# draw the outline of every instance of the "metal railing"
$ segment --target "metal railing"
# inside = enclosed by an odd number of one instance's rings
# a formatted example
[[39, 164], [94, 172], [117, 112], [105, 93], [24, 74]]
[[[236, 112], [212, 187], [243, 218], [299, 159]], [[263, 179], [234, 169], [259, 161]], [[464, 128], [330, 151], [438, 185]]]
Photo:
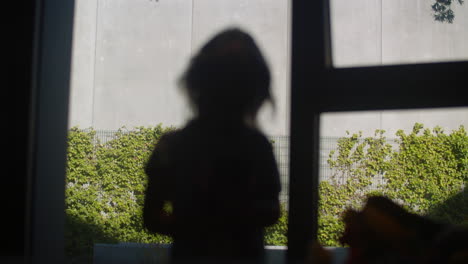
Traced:
[[[288, 198], [289, 184], [289, 136], [269, 136], [269, 140], [272, 142], [274, 154], [275, 156], [279, 171], [282, 188], [280, 195], [280, 199], [282, 203], [287, 203]], [[338, 146], [338, 137], [322, 137], [320, 140], [320, 162], [319, 160], [320, 168], [319, 167], [320, 175], [320, 181], [326, 180], [330, 180], [333, 174], [333, 170], [329, 165], [327, 161], [329, 157], [329, 154], [332, 150], [336, 150]], [[95, 142], [99, 142], [100, 144], [104, 144], [112, 140], [117, 138], [117, 130], [95, 130]], [[383, 177], [376, 176], [372, 185], [371, 188], [377, 188], [379, 184], [385, 183]], [[387, 143], [391, 144], [394, 148], [398, 145], [395, 139], [387, 139]], [[346, 178], [340, 179], [335, 179], [336, 180], [346, 182]], [[120, 131], [120, 133], [129, 133], [133, 131]]]

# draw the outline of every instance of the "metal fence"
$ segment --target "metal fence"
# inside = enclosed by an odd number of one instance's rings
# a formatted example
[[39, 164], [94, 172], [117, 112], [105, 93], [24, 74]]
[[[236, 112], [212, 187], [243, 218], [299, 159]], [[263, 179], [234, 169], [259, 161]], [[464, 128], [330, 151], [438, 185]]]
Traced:
[[[288, 198], [289, 182], [289, 136], [274, 136], [269, 138], [274, 142], [273, 146], [275, 157], [276, 158], [281, 177], [282, 191], [280, 195], [281, 202], [287, 202]], [[331, 180], [334, 172], [327, 162], [330, 152], [338, 149], [338, 137], [320, 137], [320, 158], [319, 162], [320, 166], [319, 171], [320, 181]], [[381, 184], [385, 182], [382, 175], [377, 175], [373, 177], [373, 182], [370, 188], [375, 189]], [[394, 139], [385, 139], [395, 150], [399, 143]], [[346, 178], [334, 179], [345, 184]]]
[[[273, 145], [273, 150], [278, 166], [282, 188], [280, 195], [281, 202], [287, 204], [289, 187], [289, 136], [270, 136], [269, 139]], [[336, 150], [338, 146], [338, 137], [322, 137], [320, 140], [320, 160], [319, 162], [320, 166], [319, 170], [320, 176], [320, 181], [326, 180], [330, 180], [334, 172], [333, 171], [328, 164], [329, 153], [333, 150]], [[113, 130], [95, 130], [95, 141], [104, 144], [116, 138], [117, 131]], [[376, 176], [372, 185], [371, 188], [375, 188], [384, 181], [383, 177]], [[387, 139], [387, 143], [391, 144], [394, 148], [398, 145], [395, 139]], [[122, 133], [129, 133], [132, 131], [119, 131]], [[347, 180], [343, 178], [344, 179], [335, 179], [344, 182]]]

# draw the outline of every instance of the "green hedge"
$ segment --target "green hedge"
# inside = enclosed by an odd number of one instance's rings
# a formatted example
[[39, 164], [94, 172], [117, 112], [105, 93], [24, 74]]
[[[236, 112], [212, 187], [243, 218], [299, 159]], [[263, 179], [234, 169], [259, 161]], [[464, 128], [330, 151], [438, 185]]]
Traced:
[[[326, 246], [340, 246], [338, 239], [344, 228], [341, 216], [345, 209], [350, 207], [359, 208], [366, 195], [379, 194], [386, 195], [406, 206], [409, 210], [435, 218], [439, 220], [457, 224], [467, 223], [468, 204], [467, 191], [461, 192], [468, 179], [468, 136], [463, 126], [447, 135], [438, 127], [432, 130], [424, 129], [421, 124], [416, 124], [410, 135], [398, 131], [398, 148], [394, 149], [387, 141], [382, 130], [377, 130], [374, 137], [363, 138], [361, 133], [351, 134], [338, 140], [338, 149], [330, 153], [328, 162], [334, 173], [330, 181], [322, 181], [319, 186], [320, 199], [319, 210], [319, 242]], [[69, 256], [84, 255], [91, 256], [94, 243], [136, 242], [145, 243], [170, 243], [171, 239], [165, 236], [150, 234], [142, 227], [142, 210], [146, 178], [143, 169], [152, 149], [161, 135], [174, 128], [165, 128], [160, 125], [155, 127], [141, 127], [129, 132], [120, 129], [114, 139], [104, 144], [98, 143], [93, 130], [85, 131], [73, 127], [69, 133], [68, 162], [66, 184], [66, 208], [67, 226], [66, 230], [67, 252]], [[287, 213], [283, 206], [281, 217], [277, 224], [266, 229], [265, 242], [269, 245], [286, 245]], [[380, 175], [388, 182], [384, 186], [372, 187], [372, 179]], [[343, 176], [346, 180], [346, 185], [339, 181]]]
[[[119, 130], [112, 140], [103, 144], [97, 141], [96, 132], [92, 130], [84, 131], [74, 127], [69, 131], [68, 142], [68, 161], [66, 183], [66, 250], [69, 256], [85, 255], [91, 256], [94, 243], [136, 242], [141, 243], [170, 243], [171, 239], [166, 236], [151, 234], [146, 231], [142, 225], [142, 210], [146, 185], [146, 177], [143, 168], [160, 136], [174, 128], [164, 128], [160, 125], [155, 127], [139, 127], [132, 131]], [[286, 245], [287, 214], [283, 208], [281, 217], [278, 224], [267, 228], [265, 242], [271, 245]]]
[[140, 127], [129, 133], [122, 130], [117, 131], [116, 138], [104, 144], [96, 142], [95, 131], [91, 130], [86, 132], [73, 127], [69, 132], [68, 161], [66, 183], [66, 239], [67, 243], [66, 250], [69, 255], [90, 255], [94, 243], [113, 243], [119, 241], [151, 243], [171, 243], [170, 237], [150, 234], [142, 227], [142, 209], [146, 184], [146, 178], [143, 168], [155, 144], [162, 134], [172, 129], [159, 126], [153, 128]]
[[[325, 246], [339, 246], [338, 238], [344, 227], [341, 217], [345, 209], [350, 208], [359, 209], [367, 196], [374, 195], [384, 195], [403, 205], [409, 211], [432, 218], [438, 221], [458, 225], [468, 225], [468, 190], [464, 188], [468, 180], [468, 134], [463, 126], [447, 135], [439, 126], [432, 129], [425, 129], [422, 124], [416, 123], [409, 135], [400, 130], [396, 134], [397, 138], [397, 148], [388, 143], [383, 130], [376, 130], [374, 137], [363, 137], [361, 133], [351, 134], [338, 140], [337, 150], [330, 152], [328, 162], [334, 173], [329, 182], [320, 182], [319, 191], [321, 198], [319, 208], [319, 241]], [[384, 182], [376, 186], [371, 184], [376, 177], [381, 177]], [[344, 185], [342, 179], [346, 179]]]

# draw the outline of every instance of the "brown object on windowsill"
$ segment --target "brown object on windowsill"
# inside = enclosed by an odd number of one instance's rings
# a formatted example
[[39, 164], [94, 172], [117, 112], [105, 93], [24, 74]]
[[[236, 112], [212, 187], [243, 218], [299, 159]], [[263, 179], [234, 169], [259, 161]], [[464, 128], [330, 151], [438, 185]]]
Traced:
[[380, 196], [369, 197], [362, 211], [349, 210], [344, 214], [345, 230], [339, 242], [350, 246], [350, 253], [346, 264], [365, 263], [419, 263], [424, 264], [447, 263], [455, 264], [468, 263], [468, 230], [454, 227], [438, 223], [425, 217], [410, 213], [401, 206], [386, 197]]

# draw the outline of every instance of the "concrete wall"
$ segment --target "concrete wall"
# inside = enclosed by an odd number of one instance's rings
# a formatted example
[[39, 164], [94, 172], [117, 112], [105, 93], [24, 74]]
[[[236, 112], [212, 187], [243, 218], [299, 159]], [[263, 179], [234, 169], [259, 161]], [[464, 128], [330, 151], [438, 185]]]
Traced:
[[397, 64], [406, 63], [437, 62], [468, 59], [468, 15], [468, 4], [460, 5], [456, 1], [452, 4], [455, 15], [453, 24], [434, 21], [431, 6], [435, 1], [421, 0], [355, 0], [351, 1], [345, 0], [331, 0], [332, 34], [332, 54], [335, 67], [341, 67]]
[[176, 79], [189, 59], [191, 44], [191, 17], [192, 9], [190, 1], [183, 0], [157, 1], [99, 0], [99, 12], [97, 23], [95, 82], [94, 111], [93, 127], [115, 129], [124, 125], [130, 127], [141, 125], [154, 125], [158, 123], [169, 124], [179, 124], [183, 121], [185, 108], [182, 97], [177, 93], [176, 84]]
[[73, 71], [70, 126], [91, 127], [98, 129], [117, 129], [123, 126], [129, 127], [158, 124], [182, 126], [192, 115], [184, 97], [178, 89], [177, 80], [187, 65], [192, 54], [213, 35], [224, 28], [234, 26], [240, 27], [252, 34], [263, 51], [272, 71], [274, 96], [277, 102], [276, 113], [266, 106], [261, 113], [261, 127], [271, 135], [282, 135], [287, 134], [289, 106], [288, 72], [289, 66], [289, 1], [265, 0], [252, 1], [210, 0], [160, 0], [156, 1], [104, 0], [76, 0], [76, 6]]
[[[290, 1], [282, 0], [76, 0], [76, 7], [70, 119], [70, 126], [90, 127], [113, 130], [124, 126], [128, 128], [159, 124], [181, 126], [190, 118], [190, 110], [183, 95], [178, 91], [177, 80], [194, 52], [217, 31], [230, 26], [239, 26], [252, 34], [263, 51], [271, 68], [273, 79], [273, 92], [276, 102], [276, 112], [267, 106], [261, 110], [260, 125], [268, 135], [287, 135], [289, 127], [290, 11]], [[434, 22], [429, 0], [331, 0], [332, 38], [334, 65], [340, 67], [468, 59], [468, 5], [454, 4], [455, 20], [453, 24]], [[421, 122], [429, 126], [440, 125], [448, 129], [455, 129], [461, 124], [468, 126], [468, 108], [440, 112], [430, 111], [335, 113], [324, 114], [321, 127], [323, 136], [343, 136], [347, 130], [372, 134], [375, 129], [385, 129], [392, 135], [395, 129], [410, 129], [415, 122]]]
[[74, 126], [78, 125], [84, 128], [93, 126], [93, 108], [95, 65], [96, 35], [96, 28], [97, 4], [96, 0], [75, 0], [75, 6], [74, 29], [72, 56], [71, 89], [70, 94], [69, 125]]
[[342, 0], [330, 0], [330, 8], [333, 64], [338, 67], [364, 65], [380, 65], [382, 61], [381, 57], [382, 48], [380, 20], [381, 22], [381, 0], [354, 0], [350, 1]]
[[427, 128], [433, 129], [436, 125], [442, 127], [447, 134], [463, 125], [468, 129], [468, 107], [462, 108], [427, 109], [411, 110], [398, 110], [376, 111], [349, 112], [343, 113], [324, 113], [321, 117], [321, 135], [329, 137], [341, 137], [345, 136], [347, 130], [351, 133], [363, 132], [363, 136], [373, 136], [376, 129], [383, 129], [387, 138], [396, 138], [396, 132], [401, 129], [408, 133], [411, 131], [416, 122], [421, 123]]

